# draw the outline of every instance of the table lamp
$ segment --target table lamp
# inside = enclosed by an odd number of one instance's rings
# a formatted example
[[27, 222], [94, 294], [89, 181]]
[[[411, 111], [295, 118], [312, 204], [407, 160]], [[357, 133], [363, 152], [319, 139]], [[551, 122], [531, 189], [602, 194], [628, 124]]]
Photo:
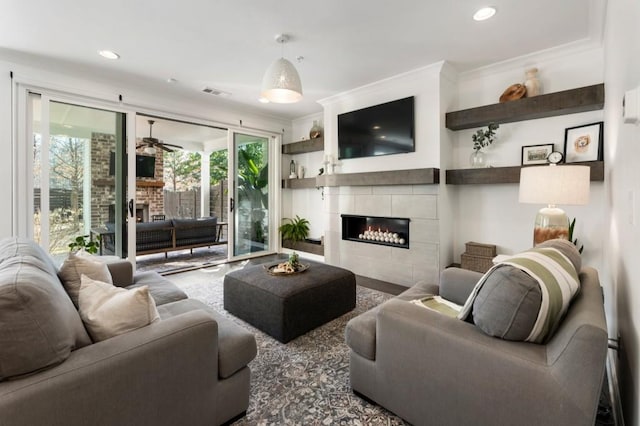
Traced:
[[569, 233], [569, 220], [565, 212], [555, 205], [586, 205], [589, 200], [590, 178], [590, 167], [575, 165], [551, 165], [521, 168], [519, 191], [519, 203], [545, 204], [549, 206], [540, 209], [536, 216], [534, 231], [534, 246], [544, 241], [557, 238], [568, 239]]

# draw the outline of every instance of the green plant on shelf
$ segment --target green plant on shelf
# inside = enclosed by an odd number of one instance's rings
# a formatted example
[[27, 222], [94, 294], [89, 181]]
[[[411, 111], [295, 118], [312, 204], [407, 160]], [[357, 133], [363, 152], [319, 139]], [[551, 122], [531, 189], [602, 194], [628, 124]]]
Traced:
[[472, 135], [473, 145], [474, 151], [478, 151], [490, 145], [495, 141], [496, 137], [496, 132], [500, 125], [495, 123], [490, 123], [486, 129], [481, 129], [477, 130], [475, 134]]
[[283, 223], [279, 228], [283, 239], [288, 240], [295, 241], [304, 241], [308, 237], [309, 233], [309, 221], [296, 215], [295, 219], [286, 218], [282, 219], [288, 223]]

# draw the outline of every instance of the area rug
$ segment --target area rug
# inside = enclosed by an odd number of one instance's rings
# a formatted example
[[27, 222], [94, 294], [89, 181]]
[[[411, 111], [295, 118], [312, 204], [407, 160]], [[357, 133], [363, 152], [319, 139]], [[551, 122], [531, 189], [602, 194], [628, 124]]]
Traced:
[[202, 267], [227, 261], [227, 245], [218, 245], [216, 246], [195, 248], [191, 250], [187, 249], [174, 251], [169, 251], [165, 257], [165, 253], [160, 253], [136, 256], [136, 269], [141, 272], [146, 271], [155, 271], [161, 273], [169, 273], [175, 271]]
[[369, 403], [354, 394], [349, 387], [349, 350], [344, 340], [344, 328], [350, 319], [392, 297], [388, 294], [357, 286], [357, 302], [354, 310], [314, 330], [287, 343], [283, 344], [226, 312], [223, 307], [223, 291], [222, 280], [225, 273], [243, 265], [225, 265], [173, 275], [169, 278], [180, 287], [191, 297], [202, 301], [238, 324], [255, 334], [259, 355], [250, 363], [251, 373], [250, 401], [247, 416], [232, 424], [240, 425], [405, 425], [403, 421], [381, 407]]

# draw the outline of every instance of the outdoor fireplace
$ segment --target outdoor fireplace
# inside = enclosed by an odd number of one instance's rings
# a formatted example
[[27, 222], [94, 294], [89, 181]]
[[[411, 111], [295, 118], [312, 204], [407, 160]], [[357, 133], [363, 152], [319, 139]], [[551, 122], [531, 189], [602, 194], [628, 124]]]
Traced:
[[361, 216], [342, 214], [342, 239], [352, 241], [396, 247], [400, 248], [409, 249], [409, 225], [410, 219], [406, 218], [376, 217], [378, 216]]

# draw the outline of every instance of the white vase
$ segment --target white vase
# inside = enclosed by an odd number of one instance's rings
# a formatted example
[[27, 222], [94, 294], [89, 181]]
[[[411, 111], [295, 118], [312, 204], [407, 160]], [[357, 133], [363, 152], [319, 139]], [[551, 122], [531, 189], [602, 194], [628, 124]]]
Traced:
[[532, 68], [525, 71], [526, 80], [524, 84], [527, 90], [526, 95], [527, 97], [531, 97], [538, 96], [542, 91], [541, 84], [537, 76], [538, 70], [537, 68]]
[[309, 137], [312, 139], [323, 136], [322, 135], [322, 127], [319, 125], [318, 120], [314, 120], [311, 128], [309, 133]]

